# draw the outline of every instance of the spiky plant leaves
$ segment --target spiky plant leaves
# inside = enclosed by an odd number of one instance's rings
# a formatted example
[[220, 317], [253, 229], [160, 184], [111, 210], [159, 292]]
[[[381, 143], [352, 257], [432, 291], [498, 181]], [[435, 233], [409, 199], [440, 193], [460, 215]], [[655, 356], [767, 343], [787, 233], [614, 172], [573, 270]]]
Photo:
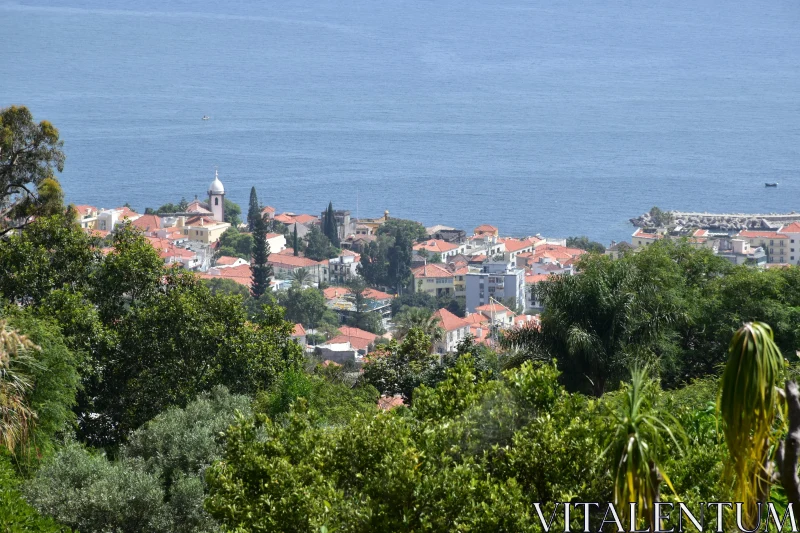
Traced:
[[657, 382], [649, 377], [649, 368], [645, 366], [632, 369], [630, 382], [624, 385], [619, 404], [609, 412], [608, 419], [610, 429], [604, 454], [610, 453], [615, 463], [613, 472], [614, 480], [614, 504], [626, 514], [622, 521], [629, 522], [629, 503], [635, 502], [642, 516], [648, 516], [649, 525], [654, 527], [653, 518], [654, 503], [659, 501], [660, 484], [663, 480], [674, 494], [674, 488], [669, 478], [660, 468], [669, 440], [680, 453], [681, 447], [679, 440], [683, 440], [683, 431], [678, 421], [669, 413], [660, 411], [655, 405], [658, 389]]
[[780, 385], [784, 376], [784, 357], [774, 341], [772, 328], [765, 323], [751, 322], [743, 325], [734, 335], [729, 347], [729, 356], [722, 378], [718, 407], [723, 423], [723, 429], [731, 461], [727, 470], [728, 475], [733, 474], [735, 501], [747, 502], [746, 511], [746, 521], [753, 520], [756, 509], [756, 502], [765, 498], [768, 493], [771, 476], [764, 467], [768, 462], [770, 451], [777, 440], [775, 423], [782, 410]]

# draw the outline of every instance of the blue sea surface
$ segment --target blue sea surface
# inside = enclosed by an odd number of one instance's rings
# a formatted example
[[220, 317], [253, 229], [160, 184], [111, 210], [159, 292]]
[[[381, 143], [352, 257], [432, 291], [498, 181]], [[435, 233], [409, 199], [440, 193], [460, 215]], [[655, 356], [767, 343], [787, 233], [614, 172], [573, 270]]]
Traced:
[[[605, 242], [630, 237], [629, 218], [657, 205], [663, 208], [723, 212], [800, 211], [800, 1], [688, 0], [483, 1], [473, 0], [160, 0], [0, 1], [0, 107], [21, 103], [60, 129], [68, 159], [61, 179], [69, 201], [111, 207], [130, 202], [136, 210], [204, 195], [217, 167], [229, 197], [246, 208], [250, 187], [256, 185], [261, 202], [283, 211], [319, 213], [329, 202], [363, 216], [377, 216], [387, 209], [395, 216], [470, 229], [481, 223], [495, 223], [504, 234], [586, 235]], [[765, 189], [764, 181], [781, 183], [777, 189]]]

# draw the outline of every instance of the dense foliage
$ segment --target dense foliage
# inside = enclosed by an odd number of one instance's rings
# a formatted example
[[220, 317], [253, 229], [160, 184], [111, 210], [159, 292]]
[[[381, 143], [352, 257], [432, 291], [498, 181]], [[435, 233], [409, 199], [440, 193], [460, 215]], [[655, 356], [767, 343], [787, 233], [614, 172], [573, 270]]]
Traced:
[[[538, 285], [545, 308], [540, 327], [515, 328], [502, 336], [503, 345], [491, 348], [468, 336], [451, 355], [432, 353], [442, 331], [432, 312], [444, 306], [463, 313], [463, 302], [407, 293], [412, 243], [426, 235], [419, 223], [387, 220], [362, 257], [361, 278], [350, 283], [356, 306], [347, 323], [376, 333], [383, 331], [383, 318], [367, 306], [366, 284], [396, 288], [400, 294], [391, 307], [397, 335], [370, 353], [361, 373], [354, 362], [341, 366], [308, 358], [291, 338], [295, 321], [331, 334], [338, 319], [328, 310], [319, 288], [307, 288], [308, 272], [296, 272], [291, 288], [274, 296], [268, 288], [266, 221], [257, 217], [253, 253], [259, 288], [252, 297], [230, 280], [200, 281], [191, 274], [166, 267], [152, 246], [131, 225], [121, 225], [103, 242], [80, 231], [51, 174], [63, 161], [56, 130], [16, 109], [3, 114], [0, 160], [2, 179], [29, 179], [39, 212], [15, 211], [25, 229], [8, 232], [0, 241], [0, 522], [3, 531], [67, 531], [70, 526], [84, 533], [306, 531], [539, 531], [535, 502], [637, 500], [650, 509], [655, 501], [748, 501], [748, 524], [757, 499], [800, 499], [763, 469], [781, 470], [782, 482], [794, 477], [798, 465], [787, 458], [800, 446], [800, 394], [791, 383], [782, 393], [776, 388], [800, 369], [785, 360], [800, 348], [800, 268], [759, 270], [736, 266], [686, 242], [660, 242], [616, 259], [589, 253], [577, 264], [578, 276], [557, 276]], [[8, 166], [6, 147], [43, 136], [25, 168]], [[315, 226], [308, 241], [313, 253], [335, 253], [329, 239]], [[242, 235], [232, 229], [225, 238], [235, 252]], [[3, 210], [15, 202], [12, 194], [1, 197]], [[594, 247], [578, 238], [572, 245]], [[583, 526], [578, 512], [572, 528]]]

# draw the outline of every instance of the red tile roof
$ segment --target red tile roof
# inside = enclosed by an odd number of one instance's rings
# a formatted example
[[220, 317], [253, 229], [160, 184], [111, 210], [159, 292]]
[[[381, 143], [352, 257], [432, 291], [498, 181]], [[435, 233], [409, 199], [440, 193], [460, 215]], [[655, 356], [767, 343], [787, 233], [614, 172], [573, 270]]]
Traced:
[[354, 327], [344, 326], [339, 329], [341, 336], [356, 338], [360, 338], [368, 340], [373, 343], [378, 336], [374, 334], [364, 330]]
[[155, 231], [161, 228], [161, 220], [159, 216], [155, 215], [147, 214], [149, 215], [143, 215], [132, 222], [131, 225], [140, 229], [146, 233]]
[[793, 222], [789, 224], [782, 226], [779, 231], [782, 233], [800, 233], [800, 222]]
[[548, 280], [551, 275], [547, 274], [529, 274], [525, 276], [525, 284], [533, 284]]
[[331, 300], [337, 298], [339, 298], [351, 293], [350, 289], [346, 287], [329, 287], [323, 290], [324, 299]]
[[306, 335], [306, 332], [302, 324], [298, 323], [297, 322], [294, 326], [292, 336], [295, 337], [301, 337]]
[[385, 300], [390, 299], [395, 297], [388, 293], [371, 288], [367, 288], [363, 293], [363, 297], [374, 300]]
[[121, 211], [120, 217], [121, 219], [125, 219], [134, 218], [139, 216], [139, 214], [127, 207], [118, 207], [120, 208], [116, 208], [116, 210]]
[[269, 206], [264, 206], [261, 211], [262, 215], [265, 214], [271, 213], [275, 213], [276, 211], [277, 210], [273, 207]]
[[285, 255], [277, 253], [273, 253], [268, 256], [268, 263], [272, 265], [277, 265], [292, 269], [296, 268], [318, 266], [320, 263], [305, 257], [289, 255]]
[[215, 225], [219, 222], [208, 216], [203, 216], [199, 215], [197, 216], [193, 216], [186, 220], [185, 226], [189, 227], [194, 226], [211, 226]]
[[499, 303], [491, 303], [487, 304], [476, 307], [475, 310], [483, 314], [488, 313], [512, 313], [512, 311], [505, 306]]
[[424, 242], [413, 245], [412, 249], [416, 251], [425, 250], [434, 253], [445, 253], [457, 249], [458, 246], [443, 240], [437, 239], [431, 239]]
[[84, 232], [93, 237], [104, 238], [110, 234], [110, 232], [109, 231], [93, 229], [87, 229], [84, 229]]
[[489, 319], [480, 313], [473, 313], [464, 318], [465, 322], [472, 325], [482, 323], [488, 323]]
[[504, 241], [504, 245], [507, 252], [516, 252], [523, 249], [527, 248], [531, 248], [539, 241], [528, 239], [521, 240], [517, 239], [509, 238]]
[[224, 266], [228, 266], [233, 265], [241, 259], [237, 257], [227, 256], [220, 256], [216, 261], [216, 265]]
[[757, 238], [784, 239], [789, 237], [776, 231], [756, 231], [744, 230], [735, 235], [738, 237]]
[[219, 269], [220, 275], [214, 275], [207, 273], [200, 274], [199, 276], [204, 279], [211, 279], [215, 278], [230, 279], [250, 288], [252, 281], [252, 272], [249, 265], [241, 265], [239, 266]]
[[211, 212], [204, 203], [197, 200], [195, 200], [188, 204], [186, 212], [188, 213], [192, 213], [211, 214]]
[[368, 339], [357, 337], [342, 335], [333, 338], [326, 342], [325, 345], [332, 344], [338, 344], [349, 343], [351, 347], [357, 350], [362, 351], [368, 349], [369, 345], [373, 342]]
[[655, 233], [645, 232], [643, 228], [638, 228], [633, 235], [633, 237], [654, 240], [661, 239], [665, 236], [659, 233]]
[[412, 271], [415, 278], [440, 278], [453, 277], [454, 274], [448, 269], [438, 264], [428, 264], [412, 269]]
[[496, 233], [498, 232], [498, 228], [488, 224], [482, 224], [475, 228], [474, 233], [474, 234], [491, 233]]
[[462, 328], [469, 327], [469, 323], [446, 309], [442, 308], [435, 312], [434, 316], [438, 318], [441, 325], [448, 333]]
[[96, 207], [88, 205], [75, 205], [74, 207], [76, 211], [83, 217], [84, 217], [92, 213], [96, 214], [99, 210]]
[[274, 219], [287, 225], [295, 224], [295, 222], [300, 224], [307, 225], [317, 221], [318, 217], [313, 215], [305, 214], [301, 214], [297, 215], [293, 213], [281, 213], [283, 214], [276, 215]]
[[378, 407], [383, 410], [390, 410], [401, 406], [405, 404], [401, 396], [390, 396], [392, 397], [385, 396], [381, 396], [378, 401]]

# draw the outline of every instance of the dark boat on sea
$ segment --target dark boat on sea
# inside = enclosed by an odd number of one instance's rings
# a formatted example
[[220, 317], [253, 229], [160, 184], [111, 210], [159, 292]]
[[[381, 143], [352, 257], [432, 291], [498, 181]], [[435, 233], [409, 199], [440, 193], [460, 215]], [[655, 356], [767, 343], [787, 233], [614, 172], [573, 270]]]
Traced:
[[765, 183], [765, 187], [777, 187], [778, 185], [778, 183], [776, 182], [772, 183]]

